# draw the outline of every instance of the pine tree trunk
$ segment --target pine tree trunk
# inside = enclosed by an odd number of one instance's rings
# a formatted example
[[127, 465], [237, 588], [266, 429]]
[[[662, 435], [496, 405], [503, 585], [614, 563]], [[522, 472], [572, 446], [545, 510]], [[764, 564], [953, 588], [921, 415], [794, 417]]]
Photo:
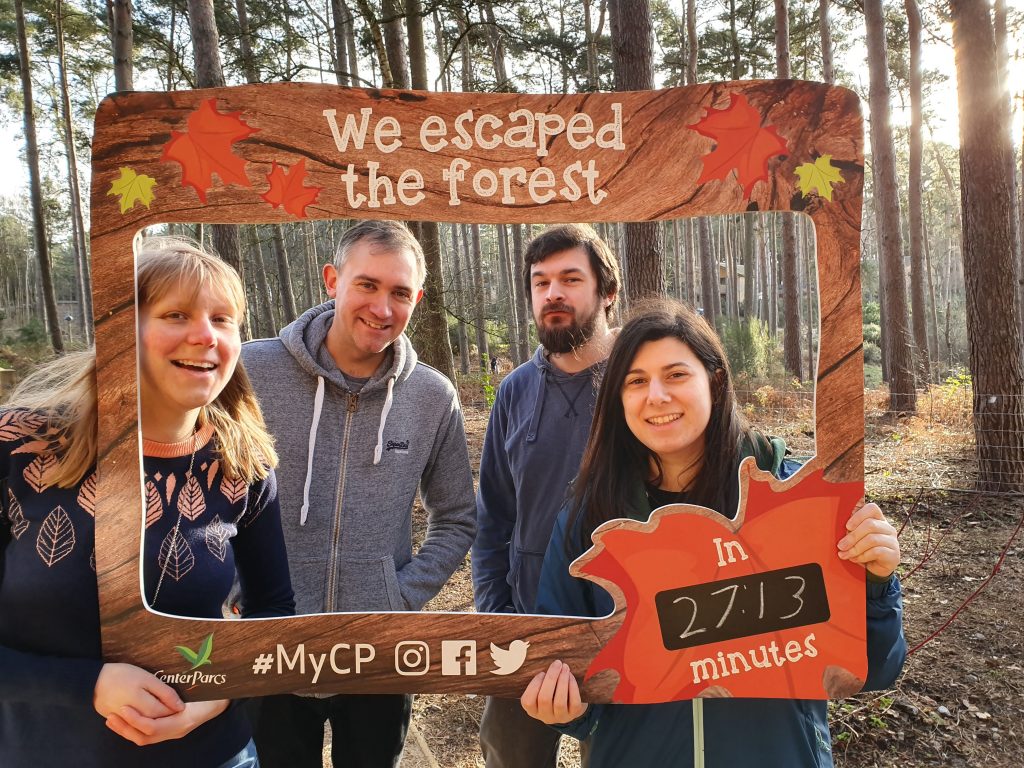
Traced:
[[[219, 37], [212, 0], [188, 0], [189, 20], [191, 32], [197, 87], [202, 88], [222, 87], [225, 83], [219, 52]], [[212, 229], [212, 239], [214, 250], [242, 276], [244, 271], [236, 225], [213, 224]]]
[[532, 314], [531, 304], [522, 275], [522, 267], [524, 260], [524, 241], [522, 235], [522, 226], [518, 224], [512, 224], [513, 242], [513, 261], [517, 268], [513, 270], [513, 280], [516, 299], [519, 306], [519, 315], [522, 320], [519, 326], [519, 358], [524, 361], [529, 360], [531, 355], [530, 340], [530, 327], [529, 320]]
[[923, 102], [921, 60], [921, 18], [917, 0], [904, 0], [908, 21], [908, 30], [910, 53], [910, 82], [911, 122], [909, 138], [909, 165], [908, 198], [910, 234], [911, 288], [911, 318], [920, 378], [924, 381], [931, 380], [930, 356], [927, 331], [924, 264], [924, 226], [922, 206], [922, 187], [923, 125], [922, 108]]
[[391, 69], [386, 44], [380, 23], [368, 0], [356, 0], [357, 6], [369, 29], [374, 51], [381, 70], [381, 85], [385, 88], [394, 88], [394, 76]]
[[[417, 351], [421, 359], [427, 364], [437, 369], [454, 383], [457, 381], [452, 357], [444, 299], [443, 266], [441, 254], [440, 232], [436, 222], [429, 222], [420, 227], [419, 235], [427, 267], [427, 274], [424, 286], [424, 299], [417, 311], [419, 328]], [[433, 300], [428, 303], [426, 297], [433, 294]]]
[[769, 257], [770, 278], [769, 276], [770, 295], [769, 318], [770, 329], [772, 337], [777, 337], [779, 328], [779, 301], [780, 269], [778, 224], [782, 214], [776, 214], [771, 217], [771, 227], [770, 231], [771, 251]]
[[[784, 327], [783, 342], [785, 367], [796, 378], [802, 380], [800, 333], [799, 281], [796, 224], [792, 215], [783, 215], [782, 224], [783, 236], [782, 259], [782, 283], [784, 298]], [[788, 0], [775, 0], [775, 33], [777, 78], [786, 79], [791, 78], [788, 8]]]
[[804, 289], [804, 294], [806, 310], [806, 325], [805, 330], [808, 379], [813, 379], [815, 370], [815, 352], [813, 334], [814, 324], [814, 297], [817, 292], [813, 277], [811, 266], [814, 259], [813, 238], [804, 226], [804, 235], [801, 239], [803, 255]]
[[[418, 222], [419, 239], [423, 248], [427, 273], [424, 285], [424, 296], [418, 309], [418, 350], [423, 360], [445, 374], [453, 383], [457, 381], [448, 329], [444, 284], [444, 265], [441, 246], [441, 237], [438, 222]], [[421, 0], [406, 0], [406, 22], [408, 34], [409, 72], [409, 86], [418, 90], [428, 90], [425, 43]]]
[[686, 72], [687, 74], [687, 83], [692, 85], [697, 83], [697, 69], [699, 46], [699, 40], [696, 27], [696, 0], [686, 0], [686, 22], [688, 55]]
[[26, 152], [29, 171], [34, 243], [38, 262], [40, 291], [43, 308], [42, 316], [49, 331], [52, 349], [59, 354], [64, 353], [64, 344], [61, 336], [52, 279], [39, 166], [39, 152], [37, 143], [31, 77], [31, 70], [24, 11], [23, 0], [15, 0], [15, 7], [22, 91], [24, 128], [26, 139]]
[[890, 380], [890, 410], [896, 413], [914, 412], [916, 408], [916, 391], [906, 298], [907, 293], [903, 265], [900, 219], [900, 202], [897, 187], [895, 156], [889, 113], [890, 101], [884, 20], [881, 0], [864, 0], [866, 21], [870, 87], [871, 133], [876, 196], [878, 194], [882, 251], [881, 260], [886, 308], [886, 330], [889, 336], [887, 361]]
[[343, 32], [348, 50], [349, 78], [351, 86], [360, 86], [373, 85], [362, 81], [359, 73], [358, 52], [356, 44], [355, 25], [355, 16], [345, 0], [340, 0], [343, 13], [346, 20], [343, 24]]
[[350, 86], [349, 71], [348, 50], [344, 28], [347, 15], [343, 8], [341, 0], [331, 0], [331, 8], [333, 25], [332, 29], [335, 53], [335, 61], [334, 65], [337, 83], [342, 86]]
[[442, 69], [440, 78], [442, 90], [447, 91], [451, 91], [451, 79], [450, 72], [451, 70], [445, 36], [438, 12], [435, 8], [432, 12], [437, 61], [441, 63]]
[[455, 306], [458, 319], [457, 334], [459, 342], [460, 362], [461, 373], [468, 376], [470, 369], [469, 340], [466, 319], [467, 314], [463, 279], [463, 263], [459, 241], [460, 224], [451, 224], [452, 257], [453, 271], [455, 291]]
[[931, 372], [933, 381], [938, 381], [939, 354], [938, 339], [938, 325], [936, 293], [933, 278], [933, 270], [931, 256], [931, 246], [926, 228], [924, 230], [924, 241], [925, 273], [927, 277], [929, 308], [929, 314], [931, 329], [929, 336], [929, 358], [933, 363]]
[[293, 322], [297, 316], [290, 270], [290, 262], [287, 248], [284, 241], [281, 225], [273, 225], [270, 227], [272, 236], [271, 240], [277, 269], [279, 284], [279, 303], [283, 311], [285, 324]]
[[[615, 89], [619, 91], [646, 90], [653, 88], [653, 29], [649, 0], [609, 0], [612, 40], [612, 53], [615, 75]], [[625, 292], [628, 303], [648, 295], [661, 295], [665, 292], [662, 265], [663, 247], [660, 228], [657, 222], [624, 224], [624, 247], [621, 259], [626, 263]]]
[[56, 28], [61, 118], [63, 126], [63, 136], [68, 167], [68, 183], [75, 251], [76, 277], [79, 290], [79, 325], [87, 346], [93, 344], [93, 317], [90, 270], [78, 174], [78, 167], [68, 87], [63, 34], [63, 1], [58, 0], [56, 10]]
[[718, 269], [712, 251], [709, 224], [705, 217], [701, 217], [698, 221], [698, 228], [701, 281], [701, 299], [704, 317], [712, 327], [718, 327]]
[[243, 69], [247, 82], [251, 84], [260, 81], [255, 65], [252, 51], [250, 30], [249, 26], [245, 0], [235, 0], [235, 5], [239, 26], [239, 47], [241, 55]]
[[1024, 492], [1024, 357], [1013, 288], [1016, 217], [1014, 213], [1011, 185], [1006, 171], [1012, 156], [1007, 105], [1000, 87], [992, 24], [986, 0], [951, 0], [954, 48], [957, 73], [961, 147], [960, 160], [963, 219], [963, 259], [967, 298], [967, 321], [973, 386], [976, 451], [979, 464], [979, 488], [986, 490]]
[[691, 305], [696, 306], [698, 294], [697, 281], [699, 269], [695, 269], [695, 261], [697, 257], [697, 249], [694, 244], [696, 231], [696, 226], [693, 219], [688, 219], [683, 225], [684, 241], [685, 245], [684, 256], [684, 269], [686, 284], [686, 299]]
[[500, 223], [497, 227], [497, 234], [499, 250], [499, 257], [507, 301], [506, 324], [510, 357], [514, 360], [517, 365], [525, 361], [519, 356], [518, 341], [520, 335], [519, 326], [521, 322], [526, 322], [526, 318], [519, 317], [515, 291], [516, 271], [508, 241], [507, 226]]
[[592, 9], [593, 4], [592, 0], [583, 0], [585, 33], [585, 39], [587, 51], [587, 86], [589, 91], [594, 92], [599, 90], [598, 59], [597, 54], [597, 36], [593, 30]]
[[726, 251], [728, 269], [727, 294], [729, 309], [729, 317], [734, 321], [739, 319], [738, 270], [737, 249], [734, 234], [734, 230], [732, 217], [722, 220], [723, 226], [723, 240]]
[[[1016, 299], [1018, 316], [1021, 321], [1021, 332], [1024, 336], [1024, 228], [1024, 209], [1020, 198], [1021, 182], [1017, 175], [1017, 167], [1011, 151], [1010, 165], [1008, 172], [1012, 194], [1012, 204], [1014, 208], [1014, 216], [1017, 223], [1017, 237], [1014, 243], [1015, 264], [1019, 266], [1016, 272]], [[1010, 47], [1008, 41], [1007, 18], [1007, 0], [994, 0], [994, 30], [995, 34], [997, 62], [1003, 98], [1007, 100], [1009, 109], [1013, 112], [1013, 93], [1010, 75]], [[1012, 124], [1011, 120], [1009, 143], [1013, 146]], [[1024, 156], [1020, 159], [1024, 165]]]
[[257, 227], [254, 225], [247, 228], [248, 232], [249, 251], [252, 255], [255, 262], [255, 280], [258, 290], [258, 295], [262, 318], [264, 318], [270, 331], [269, 335], [274, 336], [280, 328], [274, 310], [274, 304], [272, 300], [262, 253], [262, 248]]
[[483, 257], [480, 239], [480, 225], [474, 224], [469, 227], [471, 236], [469, 242], [471, 248], [470, 261], [473, 270], [474, 290], [474, 306], [477, 344], [480, 363], [480, 371], [483, 373], [489, 370], [489, 349], [484, 310], [485, 300], [483, 273]]
[[673, 249], [675, 284], [675, 298], [680, 301], [685, 301], [684, 294], [684, 279], [682, 263], [682, 250], [680, 224], [679, 219], [675, 219], [671, 222], [673, 237]]
[[121, 92], [134, 90], [132, 57], [133, 53], [133, 32], [131, 0], [108, 0], [108, 17], [110, 25], [114, 66], [115, 90]]
[[503, 32], [496, 23], [492, 2], [488, 2], [483, 7], [482, 12], [486, 14], [488, 36], [491, 46], [493, 64], [495, 76], [495, 90], [501, 92], [509, 90], [510, 83], [507, 72], [505, 46], [503, 36]]
[[382, 12], [382, 28], [387, 56], [387, 63], [391, 73], [391, 83], [390, 87], [407, 89], [411, 87], [411, 78], [408, 65], [408, 52], [402, 20], [402, 14], [399, 3], [394, 0], [382, 0], [381, 6]]
[[743, 217], [743, 256], [744, 278], [743, 316], [748, 322], [755, 316], [754, 307], [754, 287], [756, 266], [755, 253], [756, 246], [755, 219], [753, 214], [748, 214]]
[[317, 280], [317, 272], [316, 268], [317, 260], [314, 226], [313, 222], [308, 221], [303, 224], [304, 247], [303, 270], [305, 298], [304, 307], [309, 308], [320, 303], [315, 292], [315, 287]]
[[819, 26], [822, 56], [823, 81], [829, 84], [834, 84], [833, 46], [831, 36], [830, 17], [830, 0], [819, 0]]

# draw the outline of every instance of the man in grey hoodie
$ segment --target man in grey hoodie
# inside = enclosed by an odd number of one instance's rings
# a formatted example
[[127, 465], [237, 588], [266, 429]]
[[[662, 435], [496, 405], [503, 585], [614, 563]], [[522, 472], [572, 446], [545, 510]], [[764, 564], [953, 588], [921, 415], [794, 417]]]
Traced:
[[[277, 471], [282, 519], [298, 613], [419, 611], [463, 561], [475, 534], [475, 503], [462, 416], [455, 389], [444, 375], [420, 362], [404, 331], [421, 293], [426, 270], [421, 247], [404, 224], [364, 221], [347, 230], [339, 243], [335, 263], [325, 265], [323, 275], [330, 301], [307, 311], [274, 338], [244, 344], [242, 357], [281, 457]], [[255, 736], [263, 768], [321, 768], [324, 722], [331, 721], [334, 766], [396, 766], [400, 759], [411, 711], [411, 695], [337, 695], [328, 697], [281, 695], [262, 699]], [[427, 535], [415, 554], [412, 549], [411, 510], [418, 490], [428, 516]]]
[[[482, 454], [477, 502], [479, 530], [472, 549], [472, 568], [476, 609], [481, 612], [533, 613], [543, 559], [556, 518], [572, 479], [576, 476], [589, 434], [600, 377], [614, 338], [607, 324], [618, 293], [619, 269], [609, 248], [590, 226], [568, 224], [551, 226], [531, 241], [526, 250], [523, 277], [526, 283], [541, 344], [532, 360], [520, 365], [500, 384], [489, 420]], [[527, 715], [517, 699], [487, 698], [482, 719], [480, 741], [487, 768], [554, 768], [560, 735]]]

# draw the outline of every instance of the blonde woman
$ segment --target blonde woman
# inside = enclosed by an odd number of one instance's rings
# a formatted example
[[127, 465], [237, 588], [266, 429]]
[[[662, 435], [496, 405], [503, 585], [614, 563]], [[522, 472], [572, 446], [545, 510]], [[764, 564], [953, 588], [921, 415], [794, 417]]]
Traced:
[[[91, 352], [61, 357], [24, 381], [0, 415], [0, 484], [4, 485], [0, 518], [0, 764], [6, 767], [59, 765], [156, 768], [185, 765], [214, 768], [255, 768], [258, 763], [244, 711], [226, 701], [183, 703], [174, 690], [138, 666], [102, 662], [94, 558], [96, 431], [95, 359]], [[181, 239], [142, 240], [138, 253], [140, 389], [146, 519], [143, 558], [144, 596], [153, 611], [193, 617], [218, 618], [237, 572], [241, 586], [242, 617], [290, 615], [295, 609], [280, 523], [273, 468], [278, 460], [244, 370], [238, 364], [245, 293], [231, 267]]]

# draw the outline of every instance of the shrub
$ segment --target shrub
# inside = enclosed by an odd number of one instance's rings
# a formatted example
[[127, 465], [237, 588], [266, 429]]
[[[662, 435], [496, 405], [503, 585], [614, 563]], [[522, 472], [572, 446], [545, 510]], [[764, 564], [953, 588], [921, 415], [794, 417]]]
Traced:
[[863, 324], [880, 325], [880, 305], [876, 302], [868, 302], [863, 305]]
[[33, 318], [29, 323], [18, 329], [18, 343], [28, 346], [44, 346], [47, 342], [47, 336], [45, 328], [43, 324], [40, 320]]
[[882, 355], [880, 347], [876, 343], [865, 340], [863, 347], [864, 359], [865, 364], [870, 365], [880, 365], [881, 363]]
[[877, 347], [881, 347], [881, 330], [880, 325], [872, 323], [863, 325], [863, 338], [866, 343], [870, 343]]
[[772, 337], [767, 326], [755, 317], [748, 320], [726, 321], [723, 326], [721, 336], [733, 375], [739, 381], [756, 381], [776, 377], [782, 373], [781, 356], [781, 347], [779, 341]]

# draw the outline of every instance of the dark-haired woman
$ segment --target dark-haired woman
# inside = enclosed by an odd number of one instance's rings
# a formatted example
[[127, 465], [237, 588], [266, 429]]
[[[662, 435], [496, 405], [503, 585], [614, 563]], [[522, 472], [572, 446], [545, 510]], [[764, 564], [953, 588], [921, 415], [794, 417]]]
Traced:
[[[610, 354], [585, 455], [570, 501], [560, 515], [544, 561], [537, 604], [538, 613], [599, 617], [613, 612], [612, 596], [596, 584], [570, 576], [568, 564], [588, 548], [593, 530], [610, 519], [625, 517], [646, 521], [653, 509], [671, 503], [698, 504], [732, 517], [738, 502], [737, 464], [746, 456], [754, 456], [759, 467], [785, 479], [797, 467], [784, 459], [784, 445], [776, 439], [770, 441], [748, 427], [738, 412], [727, 362], [720, 340], [710, 326], [692, 310], [674, 303], [660, 302], [642, 307], [622, 329]], [[566, 664], [556, 661], [529, 684], [520, 701], [529, 714], [579, 739], [589, 739], [586, 762], [589, 768], [704, 765], [794, 768], [832, 766], [831, 745], [825, 701], [770, 699], [709, 699], [703, 702], [703, 729], [695, 738], [692, 701], [647, 705], [583, 704], [576, 681]], [[901, 559], [896, 534], [875, 504], [867, 504], [852, 514], [836, 556], [867, 568], [868, 689], [891, 686], [906, 656], [900, 588], [894, 572]]]

